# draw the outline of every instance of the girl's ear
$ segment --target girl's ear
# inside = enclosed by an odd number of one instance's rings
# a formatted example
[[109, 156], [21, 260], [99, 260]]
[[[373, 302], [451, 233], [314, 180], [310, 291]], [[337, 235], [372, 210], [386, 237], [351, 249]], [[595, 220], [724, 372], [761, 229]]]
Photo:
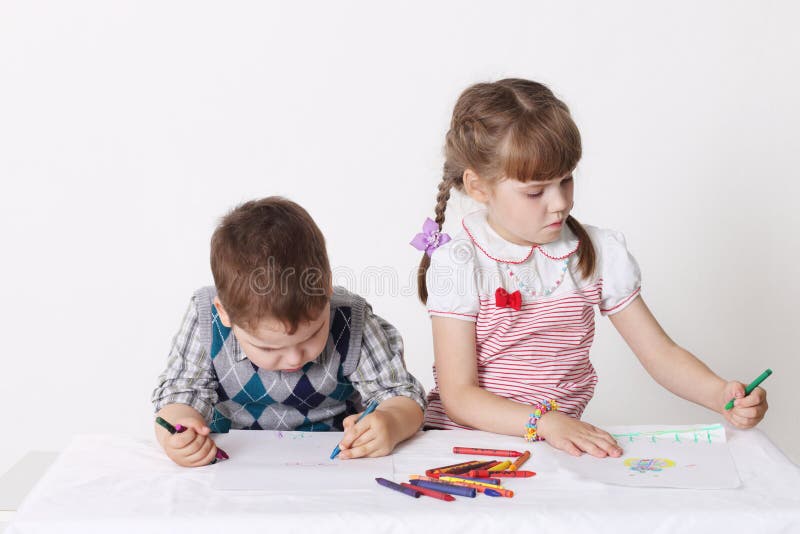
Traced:
[[480, 203], [484, 204], [488, 203], [490, 196], [489, 184], [483, 180], [471, 169], [466, 169], [462, 178], [465, 192], [474, 200]]
[[214, 297], [213, 303], [217, 310], [219, 315], [220, 320], [225, 327], [230, 328], [232, 327], [229, 317], [227, 313], [221, 303], [218, 297]]

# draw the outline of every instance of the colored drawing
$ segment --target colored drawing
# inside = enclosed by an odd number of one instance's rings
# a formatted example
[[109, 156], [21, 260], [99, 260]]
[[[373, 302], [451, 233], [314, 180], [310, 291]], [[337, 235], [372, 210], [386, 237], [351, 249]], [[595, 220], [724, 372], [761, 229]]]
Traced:
[[659, 472], [666, 468], [674, 467], [677, 464], [671, 460], [663, 458], [629, 458], [624, 460], [624, 465], [633, 471], [640, 473], [655, 472]]

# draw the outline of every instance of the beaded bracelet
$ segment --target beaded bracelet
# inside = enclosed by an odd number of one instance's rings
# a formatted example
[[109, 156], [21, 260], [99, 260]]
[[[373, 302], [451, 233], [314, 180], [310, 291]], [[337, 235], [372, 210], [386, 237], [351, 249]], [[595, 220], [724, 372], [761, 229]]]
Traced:
[[538, 402], [533, 405], [534, 411], [530, 414], [530, 418], [526, 426], [526, 431], [524, 437], [526, 441], [530, 442], [543, 440], [538, 436], [537, 427], [538, 422], [542, 415], [548, 412], [558, 410], [557, 402], [553, 399], [552, 399], [543, 403]]

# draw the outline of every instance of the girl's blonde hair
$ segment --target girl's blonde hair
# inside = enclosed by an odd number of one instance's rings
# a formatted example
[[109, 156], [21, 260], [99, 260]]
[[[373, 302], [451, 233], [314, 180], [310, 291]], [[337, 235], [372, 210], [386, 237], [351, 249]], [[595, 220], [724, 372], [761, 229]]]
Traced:
[[[544, 85], [533, 81], [510, 78], [491, 83], [478, 83], [466, 89], [460, 96], [454, 108], [450, 128], [446, 136], [443, 177], [438, 186], [435, 211], [435, 221], [441, 229], [445, 219], [445, 211], [452, 187], [464, 192], [463, 174], [469, 168], [483, 179], [492, 180], [511, 178], [524, 182], [550, 180], [563, 177], [575, 169], [581, 156], [581, 137], [567, 106]], [[587, 232], [574, 217], [569, 216], [565, 222], [580, 240], [578, 268], [587, 279], [593, 275], [596, 263], [596, 255]], [[430, 257], [423, 253], [418, 273], [418, 296], [424, 304], [427, 300], [426, 273], [430, 265]]]

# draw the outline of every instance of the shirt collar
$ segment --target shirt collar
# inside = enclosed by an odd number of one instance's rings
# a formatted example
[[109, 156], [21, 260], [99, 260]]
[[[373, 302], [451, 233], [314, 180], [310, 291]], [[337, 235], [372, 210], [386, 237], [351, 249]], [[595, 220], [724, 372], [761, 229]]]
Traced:
[[580, 241], [569, 228], [567, 224], [563, 224], [560, 237], [554, 241], [549, 243], [531, 246], [525, 246], [512, 243], [504, 239], [495, 232], [488, 223], [486, 210], [479, 210], [465, 216], [462, 221], [462, 225], [470, 238], [477, 248], [489, 258], [502, 263], [519, 264], [528, 260], [533, 253], [537, 249], [548, 258], [555, 260], [565, 259], [577, 251]]

